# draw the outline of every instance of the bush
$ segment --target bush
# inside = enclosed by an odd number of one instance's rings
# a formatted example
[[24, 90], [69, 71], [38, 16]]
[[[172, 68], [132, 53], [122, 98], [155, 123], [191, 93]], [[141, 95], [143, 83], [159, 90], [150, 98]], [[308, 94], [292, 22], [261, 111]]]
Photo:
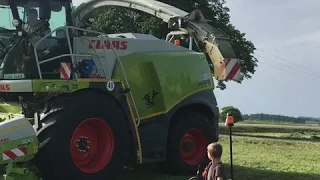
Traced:
[[227, 114], [232, 115], [234, 118], [235, 123], [241, 121], [243, 121], [243, 118], [241, 113], [239, 109], [232, 106], [225, 106], [227, 107], [223, 107], [221, 110], [220, 116], [220, 120], [221, 122], [225, 122], [226, 118], [227, 118]]

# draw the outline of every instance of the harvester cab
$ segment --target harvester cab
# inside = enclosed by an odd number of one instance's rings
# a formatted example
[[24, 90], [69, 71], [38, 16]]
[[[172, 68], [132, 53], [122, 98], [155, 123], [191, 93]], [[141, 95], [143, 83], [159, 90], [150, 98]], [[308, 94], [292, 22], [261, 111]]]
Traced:
[[[67, 25], [71, 23], [71, 4], [69, 0], [61, 1], [47, 0], [41, 1], [25, 0], [14, 0], [10, 1], [4, 0], [0, 0], [0, 13], [2, 17], [0, 24], [0, 39], [2, 46], [0, 50], [0, 78], [8, 80], [19, 79], [35, 79], [39, 78], [38, 68], [39, 64], [37, 60], [45, 57], [54, 56], [58, 54], [64, 54], [63, 48], [56, 48], [64, 46], [63, 45], [61, 38], [56, 32], [50, 33], [51, 29], [55, 29], [57, 27]], [[52, 64], [48, 63], [42, 67], [48, 73], [52, 73], [55, 69], [52, 68]], [[44, 40], [43, 40], [36, 50], [34, 48], [36, 43], [47, 34], [51, 34]], [[49, 53], [48, 49], [52, 49], [56, 50]], [[50, 16], [54, 14], [54, 18]]]

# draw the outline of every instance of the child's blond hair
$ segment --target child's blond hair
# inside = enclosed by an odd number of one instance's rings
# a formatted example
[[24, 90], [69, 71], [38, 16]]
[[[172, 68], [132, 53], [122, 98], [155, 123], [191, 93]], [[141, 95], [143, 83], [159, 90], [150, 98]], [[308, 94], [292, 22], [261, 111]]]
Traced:
[[221, 144], [214, 142], [216, 143], [211, 143], [207, 146], [207, 150], [212, 157], [217, 158], [221, 158], [223, 149], [222, 150], [222, 145], [219, 145]]

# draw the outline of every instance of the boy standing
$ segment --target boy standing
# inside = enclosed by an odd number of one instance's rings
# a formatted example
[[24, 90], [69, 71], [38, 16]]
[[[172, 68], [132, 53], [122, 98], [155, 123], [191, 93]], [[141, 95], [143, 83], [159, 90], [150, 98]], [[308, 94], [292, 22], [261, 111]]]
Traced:
[[224, 167], [221, 160], [222, 152], [222, 146], [218, 143], [212, 143], [207, 146], [207, 153], [208, 157], [211, 161], [208, 166], [207, 166], [203, 175], [207, 176], [204, 178], [207, 180], [227, 180], [227, 179]]

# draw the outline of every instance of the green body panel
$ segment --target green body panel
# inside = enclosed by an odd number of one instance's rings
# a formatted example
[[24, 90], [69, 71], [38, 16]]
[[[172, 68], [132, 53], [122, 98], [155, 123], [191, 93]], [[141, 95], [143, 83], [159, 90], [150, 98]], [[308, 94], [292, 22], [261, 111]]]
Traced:
[[79, 80], [33, 80], [32, 83], [32, 91], [35, 92], [64, 92], [68, 93], [69, 92], [74, 92], [81, 89], [88, 88], [89, 86], [89, 81], [83, 80], [77, 79]]
[[[36, 136], [32, 137], [26, 137], [26, 138], [8, 142], [6, 143], [1, 144], [0, 148], [0, 152], [2, 156], [3, 152], [14, 149], [22, 145], [27, 148], [27, 155], [19, 157], [18, 156], [15, 160], [14, 158], [14, 162], [24, 162], [29, 160], [33, 158], [34, 156], [38, 151], [38, 140]], [[2, 160], [1, 159], [0, 164], [6, 164], [11, 160]], [[23, 144], [24, 141], [29, 142], [28, 144]], [[32, 139], [32, 142], [30, 142], [30, 139]]]
[[1, 144], [0, 149], [0, 153], [3, 154], [3, 152], [14, 149], [18, 147], [22, 146], [26, 147], [28, 153], [24, 156], [18, 157], [12, 160], [2, 160], [1, 159], [0, 164], [8, 164], [6, 169], [6, 173], [3, 175], [4, 179], [5, 180], [36, 180], [40, 179], [40, 173], [38, 169], [35, 166], [31, 165], [26, 165], [18, 164], [15, 162], [27, 162], [32, 159], [34, 158], [34, 156], [38, 151], [38, 144], [39, 144], [38, 140], [36, 136], [32, 137], [29, 137]]
[[0, 122], [14, 118], [21, 115], [22, 108], [20, 103], [14, 102], [7, 102], [5, 103], [1, 103], [0, 106]]
[[0, 112], [7, 113], [20, 113], [22, 109], [21, 106], [21, 104], [16, 102], [11, 102], [7, 103], [3, 103], [0, 107]]
[[12, 161], [11, 160], [8, 164], [6, 172], [7, 173], [3, 175], [4, 180], [41, 180], [41, 174], [37, 167], [33, 166], [29, 166], [18, 164], [16, 164]]
[[[120, 82], [118, 81], [120, 80], [113, 79], [109, 80], [109, 79], [102, 78], [96, 79], [85, 78], [81, 78], [81, 79], [72, 80], [54, 79], [44, 79], [40, 80], [40, 79], [29, 80], [32, 87], [32, 90], [26, 90], [26, 92], [35, 93], [72, 93], [82, 89], [95, 88], [99, 88], [103, 90], [106, 90], [106, 85], [108, 81]], [[21, 104], [18, 102], [3, 102], [1, 103], [0, 104], [0, 122], [5, 120], [9, 120], [15, 118], [13, 117], [22, 116], [22, 111]], [[16, 80], [12, 80], [13, 83]]]
[[[67, 80], [58, 79], [46, 80], [34, 79], [36, 80], [32, 80], [32, 92], [35, 93], [66, 93], [71, 93], [77, 91], [81, 89], [89, 88], [90, 81], [89, 79]], [[21, 114], [22, 110], [21, 105], [19, 102], [7, 102], [3, 103], [0, 103], [0, 122], [3, 121], [12, 119], [15, 117], [23, 115]]]
[[[159, 114], [165, 113], [188, 96], [205, 89], [214, 89], [214, 84], [212, 75], [205, 56], [204, 54], [191, 51], [189, 52], [155, 53], [139, 53], [121, 57], [121, 61], [123, 65], [139, 114], [141, 120]], [[124, 80], [124, 76], [122, 72], [119, 64], [117, 64], [115, 73], [113, 78]], [[153, 100], [152, 96], [154, 91], [155, 95]]]

